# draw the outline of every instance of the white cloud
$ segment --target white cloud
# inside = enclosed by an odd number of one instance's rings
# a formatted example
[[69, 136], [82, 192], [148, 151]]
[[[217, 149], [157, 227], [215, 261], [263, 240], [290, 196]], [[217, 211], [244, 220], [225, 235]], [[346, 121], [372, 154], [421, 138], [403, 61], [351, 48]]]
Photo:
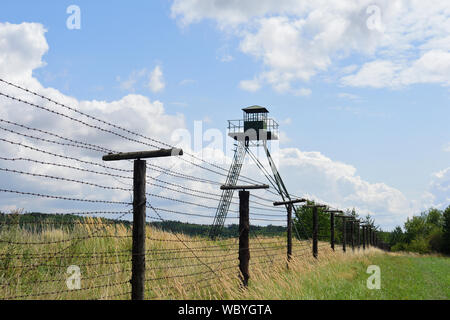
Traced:
[[14, 80], [27, 77], [31, 77], [32, 70], [39, 68], [45, 65], [41, 57], [47, 52], [49, 47], [45, 38], [45, 29], [41, 24], [33, 23], [12, 24], [8, 23], [0, 23], [0, 74], [9, 76], [9, 78]]
[[254, 92], [258, 91], [261, 87], [261, 84], [260, 84], [258, 79], [255, 79], [251, 80], [244, 80], [240, 81], [239, 87], [244, 90], [247, 91]]
[[432, 175], [432, 180], [430, 184], [429, 191], [430, 196], [431, 194], [433, 205], [439, 208], [443, 209], [450, 205], [450, 167], [442, 170]]
[[121, 89], [126, 91], [135, 92], [136, 88], [136, 84], [147, 74], [147, 70], [145, 68], [140, 70], [135, 70], [130, 74], [126, 80], [122, 80], [120, 76], [119, 75], [116, 79], [119, 83], [119, 85]]
[[354, 94], [342, 92], [342, 93], [337, 94], [339, 95], [337, 96], [342, 99], [355, 100], [359, 100], [360, 98], [359, 96]]
[[162, 70], [160, 66], [156, 66], [152, 72], [150, 73], [149, 80], [149, 88], [154, 92], [158, 92], [164, 89], [165, 87], [165, 82], [164, 82]]
[[386, 87], [397, 88], [413, 84], [428, 83], [442, 84], [447, 86], [450, 85], [450, 52], [446, 52], [437, 50], [432, 50], [427, 52], [418, 59], [409, 63], [395, 63], [391, 61], [379, 60], [364, 64], [360, 70], [355, 74], [347, 76], [342, 78], [342, 84], [357, 87], [370, 87], [379, 88]]
[[[397, 88], [418, 83], [429, 83], [448, 85], [450, 81], [450, 43], [448, 34], [450, 33], [450, 2], [435, 0], [425, 2], [420, 0], [364, 0], [342, 1], [312, 0], [283, 0], [277, 1], [265, 0], [231, 1], [209, 0], [174, 0], [172, 7], [172, 16], [185, 25], [208, 19], [216, 21], [219, 28], [228, 34], [233, 34], [241, 39], [240, 46], [241, 51], [256, 58], [263, 65], [263, 69], [256, 77], [259, 87], [264, 83], [271, 85], [277, 92], [290, 92], [294, 82], [306, 82], [318, 74], [329, 71], [334, 63], [341, 74], [351, 74], [341, 80], [344, 84], [353, 86], [390, 87]], [[339, 67], [339, 61], [350, 56], [357, 56], [362, 64]], [[244, 83], [255, 91], [256, 83]], [[370, 28], [373, 24], [379, 28]]]
[[356, 168], [350, 165], [332, 160], [319, 152], [305, 152], [295, 148], [280, 149], [280, 172], [290, 172], [284, 178], [288, 186], [296, 186], [290, 192], [299, 195], [308, 195], [312, 198], [319, 199], [335, 207], [344, 208], [355, 208], [363, 215], [371, 212], [379, 224], [387, 223], [386, 215], [396, 223], [400, 223], [415, 210], [412, 203], [398, 190], [383, 183], [373, 183], [363, 180], [357, 173]]
[[[142, 88], [147, 87], [153, 92], [159, 92], [165, 88], [165, 84], [162, 70], [160, 66], [156, 66], [152, 71], [149, 71], [145, 68], [138, 70], [133, 70], [131, 74], [125, 79], [123, 79], [119, 76], [116, 77], [116, 79], [119, 83], [120, 89], [134, 93], [138, 88]], [[192, 80], [183, 80], [179, 85], [185, 85], [194, 81]], [[147, 83], [143, 82], [148, 79]]]

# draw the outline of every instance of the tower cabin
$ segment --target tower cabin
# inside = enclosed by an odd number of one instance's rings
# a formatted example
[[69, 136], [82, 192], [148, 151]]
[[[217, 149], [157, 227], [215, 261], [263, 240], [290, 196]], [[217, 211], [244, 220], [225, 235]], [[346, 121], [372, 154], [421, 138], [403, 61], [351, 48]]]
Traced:
[[249, 141], [257, 141], [278, 140], [278, 133], [279, 125], [274, 119], [268, 118], [269, 111], [264, 107], [255, 105], [243, 109], [243, 120], [228, 120], [228, 135], [235, 140], [240, 141], [245, 141], [247, 146]]

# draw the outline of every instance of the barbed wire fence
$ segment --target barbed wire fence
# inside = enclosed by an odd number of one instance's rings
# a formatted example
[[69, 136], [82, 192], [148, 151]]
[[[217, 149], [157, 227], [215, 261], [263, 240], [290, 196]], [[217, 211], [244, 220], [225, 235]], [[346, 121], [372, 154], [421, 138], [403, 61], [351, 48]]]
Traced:
[[[3, 104], [12, 103], [21, 120], [6, 119], [7, 112], [0, 113], [0, 164], [2, 204], [10, 203], [10, 212], [0, 214], [0, 299], [129, 299], [132, 295], [131, 279], [133, 271], [133, 173], [131, 160], [120, 163], [106, 163], [101, 160], [102, 155], [121, 152], [105, 145], [106, 138], [117, 139], [118, 145], [134, 148], [174, 148], [170, 144], [125, 128], [16, 84], [0, 79], [0, 96]], [[225, 280], [239, 286], [239, 242], [243, 236], [237, 227], [215, 241], [205, 237], [221, 196], [220, 187], [229, 169], [190, 153], [185, 153], [183, 157], [175, 157], [169, 161], [153, 161], [146, 163], [146, 226], [153, 226], [146, 236], [143, 257], [145, 264], [145, 299], [167, 299], [188, 296], [193, 291], [210, 299], [210, 289], [217, 288]], [[286, 211], [273, 205], [280, 195], [272, 184], [267, 190], [253, 192], [249, 201], [250, 221], [250, 267], [270, 268], [274, 263], [286, 260]], [[330, 244], [330, 225], [311, 226], [316, 232], [308, 232], [308, 226], [294, 223], [291, 254], [296, 259], [312, 255], [314, 246], [320, 250]], [[65, 124], [58, 133], [50, 129], [31, 125], [27, 113]], [[239, 200], [234, 197], [225, 222], [236, 226], [240, 218]], [[189, 236], [177, 230], [176, 221], [193, 224], [200, 230], [198, 236]], [[375, 231], [363, 228], [364, 248], [377, 245]], [[256, 179], [241, 175], [238, 180], [245, 185], [259, 185], [264, 183]], [[258, 230], [257, 224], [265, 224], [274, 227]], [[348, 233], [342, 239], [343, 247], [350, 239]], [[32, 209], [24, 214], [18, 208]], [[35, 208], [53, 208], [46, 212]]]

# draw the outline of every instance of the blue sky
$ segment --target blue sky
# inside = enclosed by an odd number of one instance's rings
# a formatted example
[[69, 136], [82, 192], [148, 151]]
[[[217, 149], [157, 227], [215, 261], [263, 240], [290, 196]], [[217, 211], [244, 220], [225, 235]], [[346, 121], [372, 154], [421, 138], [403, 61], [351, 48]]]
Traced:
[[[241, 118], [240, 108], [256, 104], [266, 106], [279, 122], [286, 138], [281, 143], [282, 148], [295, 148], [305, 152], [317, 152], [333, 161], [355, 167], [357, 176], [371, 184], [383, 183], [401, 192], [408, 200], [422, 202], [413, 209], [419, 211], [429, 205], [441, 204], [449, 199], [447, 175], [439, 183], [439, 193], [434, 200], [422, 201], [425, 192], [429, 192], [435, 174], [448, 168], [450, 162], [449, 97], [450, 77], [418, 77], [410, 68], [430, 51], [441, 53], [444, 62], [436, 67], [446, 69], [450, 63], [446, 60], [450, 48], [426, 43], [431, 39], [442, 40], [448, 35], [442, 29], [426, 36], [412, 35], [404, 25], [394, 24], [405, 29], [390, 35], [390, 22], [398, 13], [383, 1], [371, 1], [380, 7], [385, 28], [369, 45], [363, 41], [375, 31], [366, 30], [367, 36], [357, 35], [350, 39], [340, 34], [336, 35], [338, 44], [331, 48], [320, 46], [313, 50], [303, 47], [308, 37], [315, 36], [316, 21], [311, 22], [311, 31], [297, 33], [303, 37], [296, 47], [280, 40], [279, 46], [301, 51], [296, 57], [324, 57], [319, 61], [310, 61], [320, 66], [309, 69], [307, 60], [290, 68], [272, 60], [278, 51], [270, 47], [274, 43], [265, 38], [264, 24], [284, 25], [286, 32], [297, 30], [296, 16], [308, 25], [311, 12], [321, 12], [320, 2], [298, 11], [294, 1], [283, 1], [279, 8], [257, 9], [255, 2], [249, 1], [244, 5], [231, 1], [223, 8], [214, 1], [207, 5], [200, 1], [130, 1], [38, 1], [3, 0], [0, 6], [0, 21], [15, 24], [29, 22], [40, 23], [48, 31], [44, 34], [50, 50], [41, 58], [47, 65], [33, 70], [33, 76], [45, 87], [50, 87], [81, 101], [116, 101], [129, 94], [138, 94], [163, 103], [165, 112], [170, 115], [183, 114], [187, 128], [192, 131], [194, 120], [204, 120], [204, 127], [225, 130], [227, 119]], [[389, 61], [406, 70], [404, 75], [400, 72], [384, 83], [373, 83], [360, 76], [365, 65], [378, 61]], [[81, 8], [81, 30], [70, 30], [66, 28], [67, 7], [74, 4]], [[158, 91], [149, 89], [146, 78], [157, 66], [161, 70], [164, 86]], [[414, 0], [408, 11], [412, 20], [420, 23], [420, 6]], [[358, 15], [368, 19], [365, 1], [356, 1], [354, 10]], [[444, 26], [449, 24], [448, 5], [443, 4], [441, 9], [429, 13], [445, 18]], [[267, 80], [264, 74], [272, 71], [282, 78], [300, 74], [287, 81]], [[349, 9], [336, 8], [329, 16], [344, 18], [349, 17]], [[258, 79], [257, 90], [245, 88], [241, 81]], [[409, 38], [406, 48], [392, 44], [394, 37]], [[354, 76], [350, 82], [342, 80], [349, 75]], [[126, 86], [124, 82], [135, 79], [134, 84]], [[432, 75], [436, 66], [430, 66], [429, 71]], [[433, 31], [436, 26], [429, 24], [427, 28]], [[308, 69], [306, 77], [302, 75], [303, 69]], [[382, 82], [390, 75], [381, 75]], [[364, 46], [374, 47], [366, 52]], [[380, 77], [376, 72], [370, 79]], [[341, 45], [348, 40], [348, 46]], [[387, 33], [389, 40], [383, 38]]]

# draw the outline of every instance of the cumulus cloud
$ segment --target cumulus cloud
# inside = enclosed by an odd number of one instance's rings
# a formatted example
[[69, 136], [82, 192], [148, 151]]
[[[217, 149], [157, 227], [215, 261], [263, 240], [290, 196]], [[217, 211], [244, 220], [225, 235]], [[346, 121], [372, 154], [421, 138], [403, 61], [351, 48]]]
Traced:
[[382, 87], [398, 88], [414, 84], [418, 84], [433, 83], [447, 86], [450, 85], [450, 52], [446, 52], [439, 50], [432, 50], [425, 53], [417, 60], [407, 63], [396, 63], [391, 61], [379, 60], [364, 64], [355, 74], [343, 77], [341, 82], [345, 85], [360, 87], [365, 87], [384, 88]]
[[[308, 81], [317, 74], [327, 72], [333, 64], [339, 68], [340, 61], [350, 56], [357, 56], [362, 63], [341, 68], [341, 72], [350, 74], [342, 78], [342, 84], [350, 86], [368, 86], [377, 88], [392, 87], [396, 88], [419, 83], [449, 84], [450, 47], [449, 43], [450, 23], [450, 2], [435, 0], [426, 2], [418, 0], [365, 0], [341, 1], [313, 0], [281, 0], [276, 2], [269, 0], [228, 1], [210, 0], [174, 0], [172, 7], [172, 17], [177, 19], [183, 26], [209, 19], [216, 21], [220, 30], [234, 34], [241, 40], [240, 47], [241, 51], [258, 59], [263, 64], [263, 69], [256, 77], [259, 86], [265, 83], [280, 92], [291, 92], [292, 83]], [[246, 82], [240, 87], [253, 90], [257, 88], [254, 82]]]
[[244, 91], [254, 92], [258, 91], [261, 87], [259, 80], [255, 79], [251, 80], [242, 80], [239, 85], [241, 89], [246, 90]]
[[156, 66], [152, 72], [150, 73], [149, 80], [149, 86], [150, 90], [154, 92], [158, 92], [162, 91], [165, 87], [165, 84], [162, 70], [160, 66]]
[[[155, 93], [162, 91], [165, 87], [165, 83], [162, 70], [160, 66], [156, 66], [152, 71], [149, 71], [145, 68], [138, 70], [133, 70], [129, 76], [125, 79], [123, 79], [119, 76], [115, 79], [119, 82], [119, 86], [122, 90], [132, 92], [134, 93], [137, 89], [146, 87]], [[188, 83], [182, 83], [183, 85]]]
[[46, 29], [41, 24], [31, 23], [14, 24], [6, 23], [0, 23], [0, 48], [0, 74], [8, 74], [10, 78], [17, 79], [31, 77], [32, 70], [45, 65], [41, 57], [48, 51], [49, 47], [45, 38]]

